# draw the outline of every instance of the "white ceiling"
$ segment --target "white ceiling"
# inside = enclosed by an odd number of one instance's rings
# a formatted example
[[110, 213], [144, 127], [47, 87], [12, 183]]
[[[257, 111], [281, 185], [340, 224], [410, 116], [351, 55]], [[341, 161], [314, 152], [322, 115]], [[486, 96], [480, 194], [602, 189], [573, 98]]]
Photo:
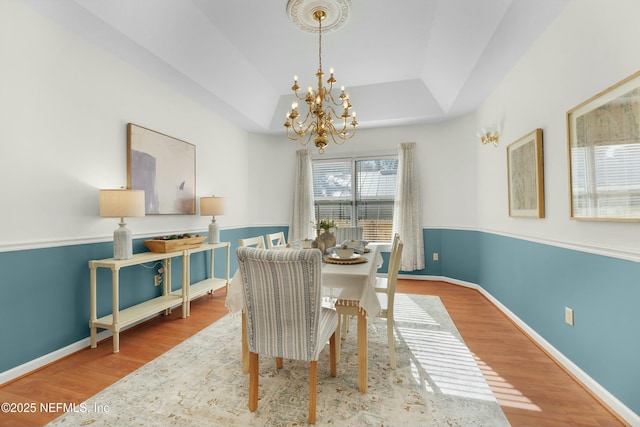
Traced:
[[[351, 15], [343, 28], [323, 34], [322, 61], [325, 73], [334, 66], [338, 87], [345, 84], [361, 127], [371, 127], [444, 121], [475, 110], [562, 10], [569, 0], [351, 0]], [[290, 88], [297, 73], [302, 89], [314, 84], [318, 62], [318, 36], [303, 31], [288, 19], [284, 0], [23, 0], [26, 4], [205, 105], [214, 111], [250, 131], [268, 133], [282, 132], [285, 115], [293, 99]]]

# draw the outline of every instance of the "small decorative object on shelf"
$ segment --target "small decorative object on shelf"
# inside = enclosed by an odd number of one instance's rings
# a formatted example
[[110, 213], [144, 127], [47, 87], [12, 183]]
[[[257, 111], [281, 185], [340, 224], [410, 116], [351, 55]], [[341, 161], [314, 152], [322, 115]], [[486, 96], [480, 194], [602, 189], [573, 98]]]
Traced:
[[144, 241], [145, 246], [152, 252], [161, 253], [166, 253], [196, 248], [200, 247], [206, 238], [205, 236], [201, 236], [194, 234], [184, 233], [186, 234], [163, 236]]

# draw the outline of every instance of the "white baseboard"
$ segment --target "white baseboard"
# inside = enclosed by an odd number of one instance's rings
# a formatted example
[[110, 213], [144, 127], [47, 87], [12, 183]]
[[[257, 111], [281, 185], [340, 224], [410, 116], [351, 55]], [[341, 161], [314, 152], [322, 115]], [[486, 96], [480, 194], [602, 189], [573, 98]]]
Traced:
[[[90, 346], [90, 337], [86, 338], [35, 359], [11, 369], [0, 373], [0, 387], [8, 382], [37, 370], [49, 364], [57, 361], [65, 357]], [[97, 334], [97, 343], [112, 336], [111, 330], [104, 330]], [[154, 316], [141, 320], [122, 329], [121, 332], [148, 320]], [[102, 344], [106, 346], [111, 344]]]
[[527, 335], [542, 348], [550, 354], [554, 359], [577, 379], [596, 396], [600, 399], [621, 417], [632, 426], [636, 427], [640, 427], [640, 416], [634, 412], [620, 401], [613, 395], [565, 356], [499, 301], [483, 288], [477, 284], [441, 276], [404, 276], [398, 276], [403, 279], [442, 281], [470, 288], [477, 290], [509, 318]]

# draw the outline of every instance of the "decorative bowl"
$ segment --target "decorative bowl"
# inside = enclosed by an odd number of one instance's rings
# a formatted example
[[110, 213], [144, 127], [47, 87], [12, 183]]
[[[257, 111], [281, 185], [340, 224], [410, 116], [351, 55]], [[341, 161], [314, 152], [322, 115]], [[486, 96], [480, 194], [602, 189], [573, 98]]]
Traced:
[[200, 247], [206, 238], [206, 236], [194, 236], [187, 238], [182, 238], [168, 239], [160, 238], [144, 241], [145, 246], [152, 252], [161, 253], [167, 253], [181, 251]]
[[354, 250], [351, 248], [344, 249], [342, 248], [335, 248], [334, 253], [335, 251], [336, 256], [337, 256], [342, 259], [349, 259], [354, 254]]

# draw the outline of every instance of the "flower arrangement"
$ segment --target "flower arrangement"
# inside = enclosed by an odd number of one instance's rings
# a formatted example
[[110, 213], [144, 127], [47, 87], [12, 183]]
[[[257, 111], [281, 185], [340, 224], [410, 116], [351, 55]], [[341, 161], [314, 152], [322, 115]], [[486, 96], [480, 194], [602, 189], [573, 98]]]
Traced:
[[335, 228], [336, 226], [335, 220], [323, 219], [318, 223], [318, 228], [327, 231], [332, 228]]

